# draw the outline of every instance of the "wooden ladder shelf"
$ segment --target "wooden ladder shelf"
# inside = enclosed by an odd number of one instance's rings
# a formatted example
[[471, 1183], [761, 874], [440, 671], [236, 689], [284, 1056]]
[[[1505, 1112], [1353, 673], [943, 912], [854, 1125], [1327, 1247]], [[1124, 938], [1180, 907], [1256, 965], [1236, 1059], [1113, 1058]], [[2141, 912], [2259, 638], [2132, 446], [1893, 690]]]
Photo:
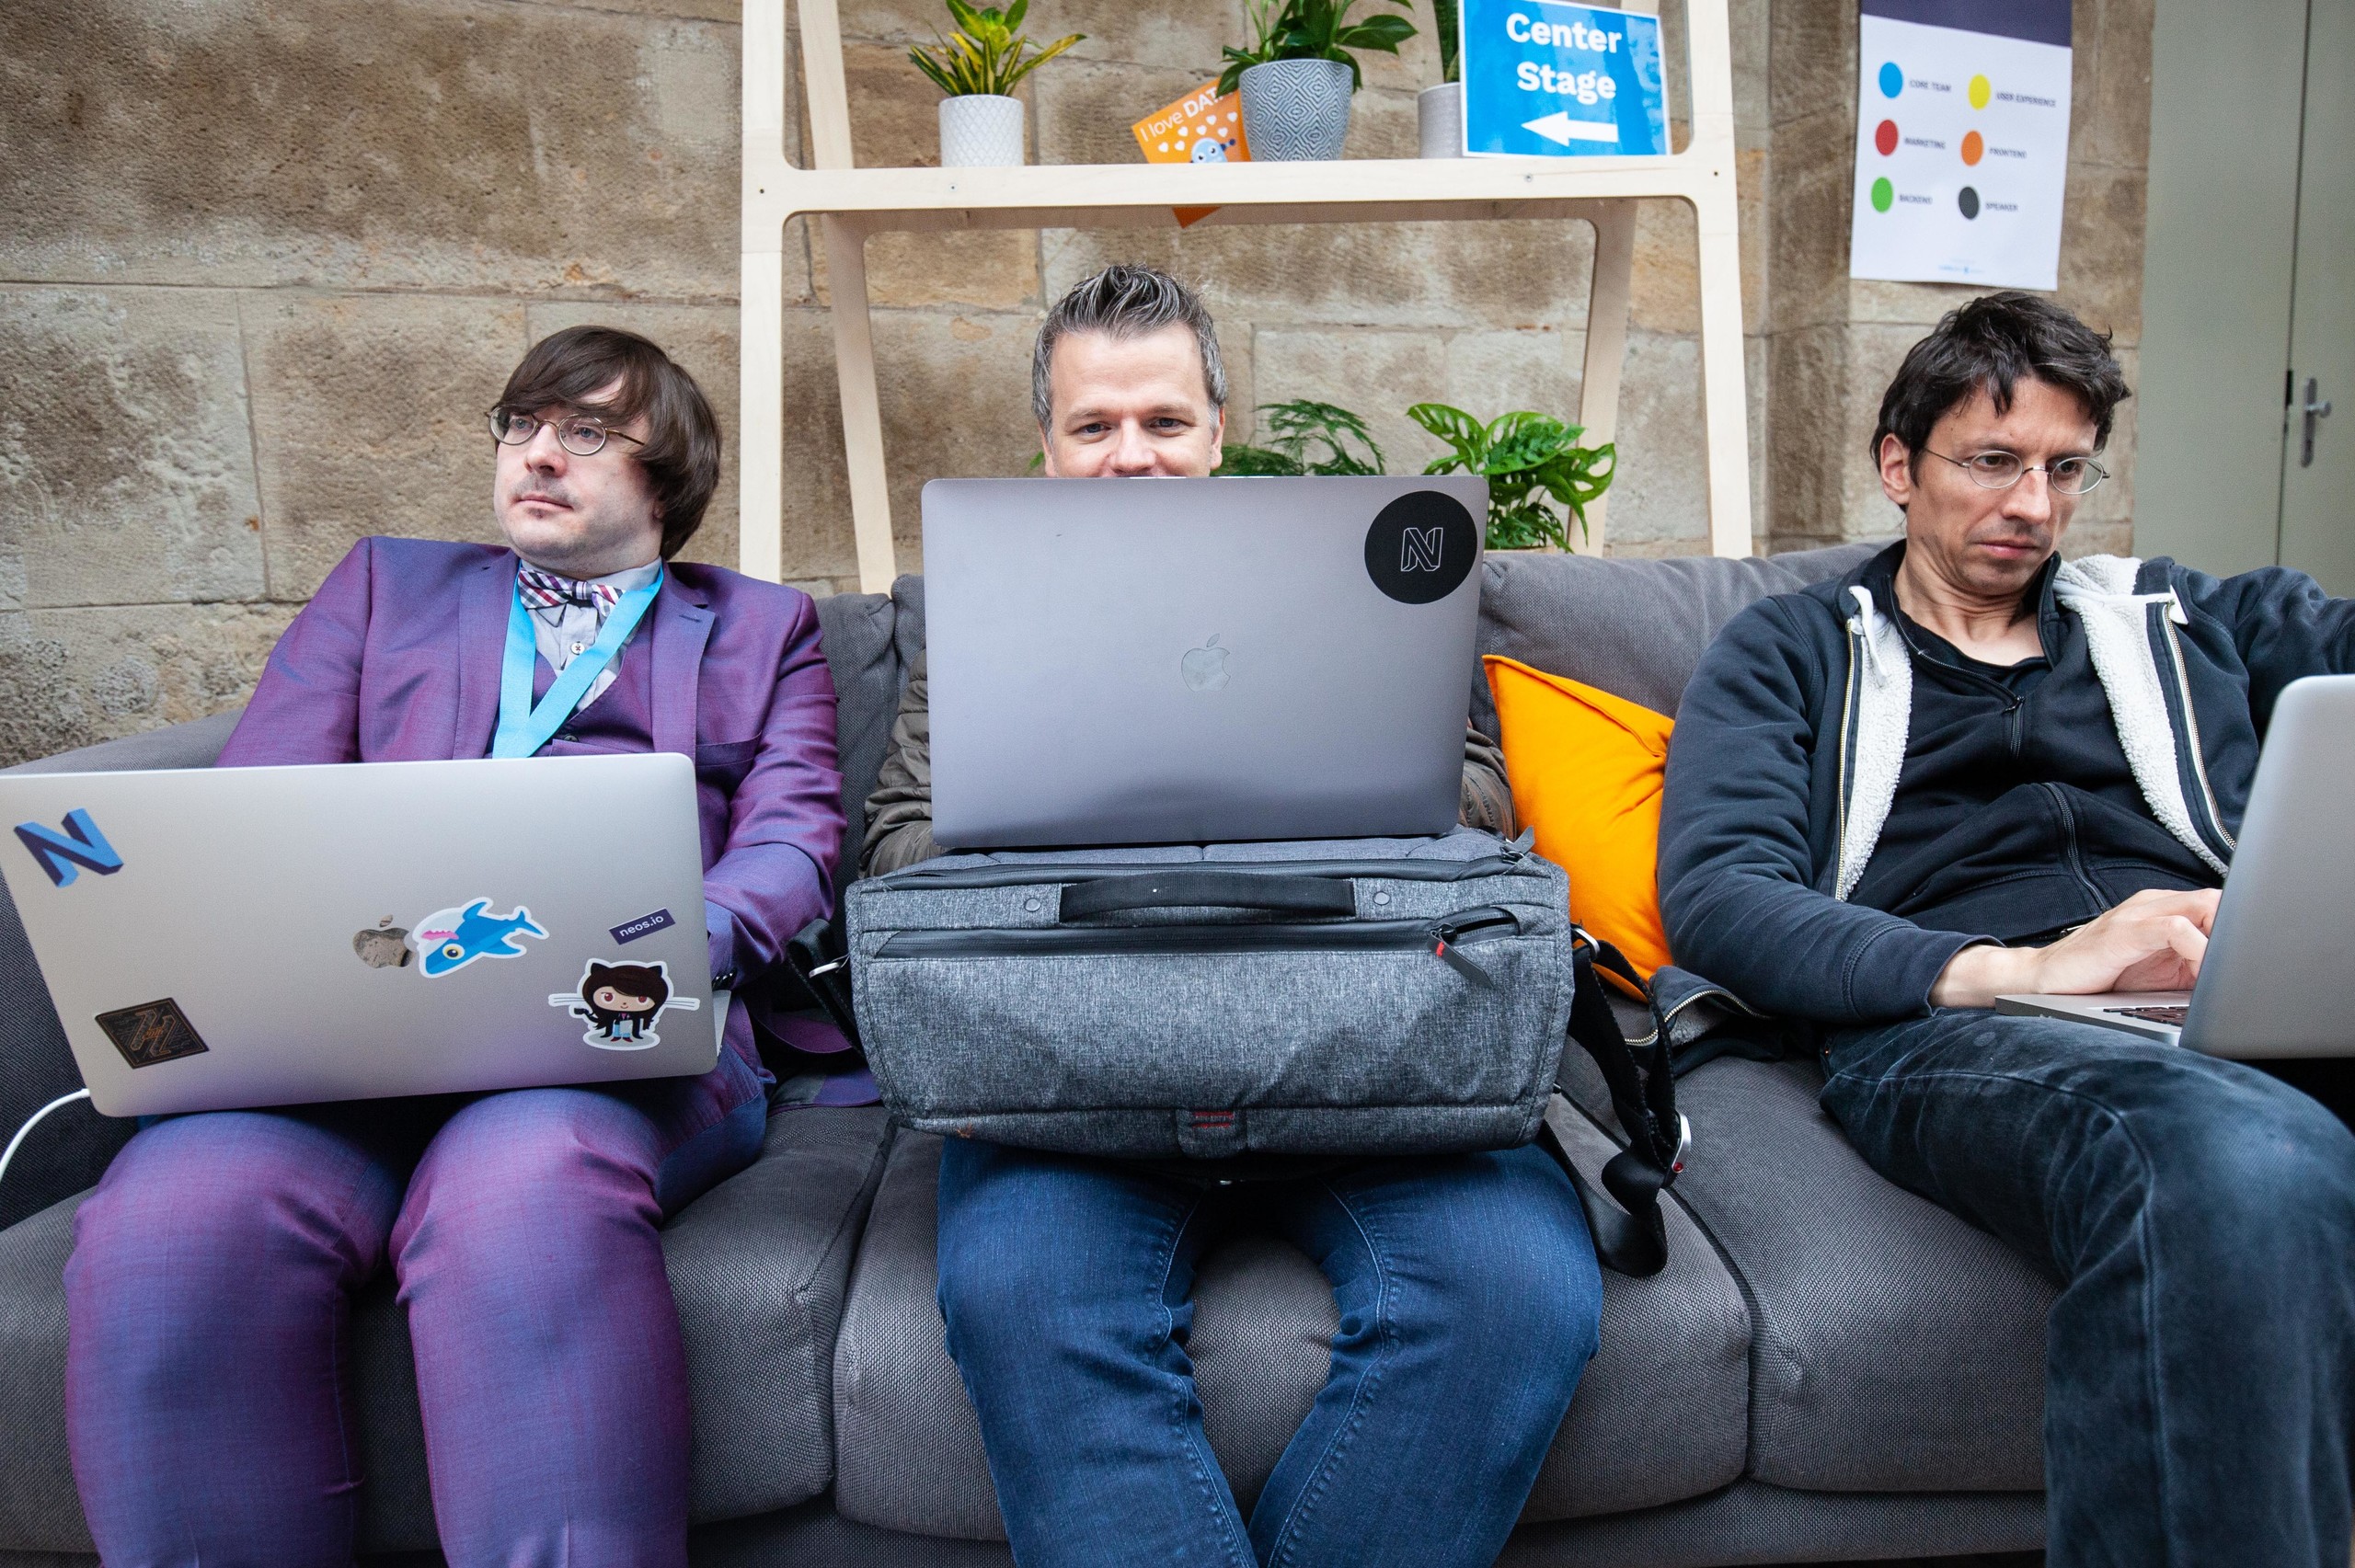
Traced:
[[[864, 259], [865, 240], [873, 232], [1002, 228], [1174, 226], [1173, 207], [1218, 207], [1206, 224], [1576, 218], [1591, 223], [1596, 235], [1579, 417], [1594, 442], [1615, 439], [1638, 200], [1683, 199], [1695, 211], [1710, 542], [1717, 555], [1748, 555], [1752, 543], [1728, 0], [1688, 0], [1692, 137], [1683, 152], [1650, 157], [1503, 158], [1174, 165], [1061, 165], [985, 168], [854, 168], [837, 0], [798, 0], [815, 167], [796, 167], [786, 155], [787, 0], [745, 0], [743, 14], [741, 569], [773, 581], [782, 575], [784, 229], [797, 215], [816, 221], [825, 246], [860, 589], [887, 592], [897, 570]], [[1592, 543], [1603, 542], [1603, 508], [1590, 509]]]

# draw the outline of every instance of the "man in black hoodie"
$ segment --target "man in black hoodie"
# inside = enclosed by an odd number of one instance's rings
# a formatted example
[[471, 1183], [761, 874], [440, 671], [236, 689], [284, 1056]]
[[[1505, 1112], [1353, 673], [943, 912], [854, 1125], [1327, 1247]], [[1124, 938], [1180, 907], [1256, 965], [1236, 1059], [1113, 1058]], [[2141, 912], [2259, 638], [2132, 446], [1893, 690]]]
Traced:
[[1905, 512], [1905, 538], [1843, 579], [1762, 601], [1731, 623], [1705, 657], [1681, 703], [1668, 768], [1659, 871], [1662, 911], [1676, 961], [1761, 1009], [1813, 1024], [1827, 1077], [1821, 1102], [1876, 1169], [2045, 1261], [2066, 1284], [2049, 1318], [2046, 1454], [2051, 1565], [2345, 1564], [2350, 1543], [2349, 1431], [2355, 1426], [2355, 1138], [2323, 1106], [2264, 1072], [2087, 1024], [1993, 1013], [1997, 993], [2180, 989], [2196, 976], [2274, 701], [2291, 680], [2355, 670], [2355, 606], [2279, 567], [2219, 580], [2165, 560], [2058, 557], [2077, 499], [2105, 476], [2097, 458], [2127, 388], [2105, 338], [2048, 301], [2005, 292], [1961, 306], [1911, 351], [1885, 396], [1872, 450], [1885, 493]]

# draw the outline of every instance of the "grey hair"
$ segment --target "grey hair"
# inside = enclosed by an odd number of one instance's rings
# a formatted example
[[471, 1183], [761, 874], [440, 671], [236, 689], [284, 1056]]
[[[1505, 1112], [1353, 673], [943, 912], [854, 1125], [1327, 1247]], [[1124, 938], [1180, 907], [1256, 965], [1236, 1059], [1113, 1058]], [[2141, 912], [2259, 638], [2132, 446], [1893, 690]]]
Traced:
[[1201, 357], [1207, 395], [1215, 408], [1223, 409], [1230, 391], [1212, 318], [1197, 293], [1177, 280], [1155, 269], [1141, 265], [1113, 264], [1075, 286], [1052, 307], [1038, 333], [1032, 369], [1033, 412], [1042, 431], [1050, 427], [1052, 416], [1051, 365], [1054, 348], [1064, 336], [1077, 332], [1104, 332], [1118, 339], [1133, 338], [1178, 324], [1193, 331]]

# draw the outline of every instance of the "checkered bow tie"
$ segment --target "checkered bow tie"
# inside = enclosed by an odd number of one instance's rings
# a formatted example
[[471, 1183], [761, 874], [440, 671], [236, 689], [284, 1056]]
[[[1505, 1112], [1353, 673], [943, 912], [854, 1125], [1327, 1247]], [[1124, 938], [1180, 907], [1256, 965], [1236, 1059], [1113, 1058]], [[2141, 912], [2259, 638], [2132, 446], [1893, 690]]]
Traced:
[[570, 579], [526, 565], [518, 567], [518, 587], [524, 604], [531, 609], [555, 611], [567, 604], [596, 609], [602, 616], [612, 610], [621, 595], [611, 584]]

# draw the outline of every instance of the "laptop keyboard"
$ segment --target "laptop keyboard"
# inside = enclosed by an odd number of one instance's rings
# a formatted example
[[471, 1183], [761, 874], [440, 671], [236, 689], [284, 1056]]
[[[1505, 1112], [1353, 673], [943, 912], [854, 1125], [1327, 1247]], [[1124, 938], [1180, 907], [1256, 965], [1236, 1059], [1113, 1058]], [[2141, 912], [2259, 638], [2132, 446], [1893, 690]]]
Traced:
[[2145, 1021], [2154, 1022], [2179, 1027], [2185, 1024], [2188, 1010], [2188, 1005], [2155, 1005], [2146, 1006], [2104, 1008], [2106, 1013]]

